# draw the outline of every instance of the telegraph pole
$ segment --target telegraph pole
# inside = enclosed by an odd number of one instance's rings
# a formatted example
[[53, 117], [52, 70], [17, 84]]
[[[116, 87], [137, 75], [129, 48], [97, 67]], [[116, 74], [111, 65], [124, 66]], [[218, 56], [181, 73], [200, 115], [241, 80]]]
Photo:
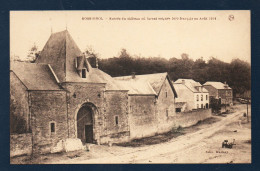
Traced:
[[247, 98], [247, 122], [249, 122], [248, 109], [249, 98]]

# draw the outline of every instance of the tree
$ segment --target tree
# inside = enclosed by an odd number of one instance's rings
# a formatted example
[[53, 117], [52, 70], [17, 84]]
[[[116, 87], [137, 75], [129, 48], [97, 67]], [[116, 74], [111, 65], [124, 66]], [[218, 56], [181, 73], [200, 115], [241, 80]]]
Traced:
[[126, 49], [121, 49], [117, 57], [114, 57], [106, 59], [99, 59], [100, 69], [112, 76], [120, 76], [131, 75], [132, 71], [139, 75], [144, 74], [149, 74], [156, 73], [167, 72], [172, 80], [176, 80], [182, 78], [192, 79], [201, 83], [202, 84], [208, 81], [216, 81], [224, 83], [225, 81], [233, 89], [234, 95], [237, 93], [243, 93], [251, 89], [251, 68], [250, 64], [244, 61], [238, 59], [234, 59], [231, 63], [227, 63], [220, 60], [212, 56], [207, 62], [202, 57], [196, 60], [192, 60], [187, 53], [182, 53], [179, 58], [173, 57], [168, 60], [164, 58], [158, 57], [151, 57], [147, 58], [139, 56], [132, 57]]
[[100, 55], [96, 52], [92, 46], [88, 45], [86, 48], [84, 54], [85, 52], [88, 57], [88, 61], [93, 68], [94, 68], [98, 67], [100, 59], [99, 58]]
[[25, 60], [23, 61], [28, 62], [34, 63], [40, 54], [40, 51], [38, 51], [38, 47], [34, 42], [34, 45], [30, 48], [27, 56]]

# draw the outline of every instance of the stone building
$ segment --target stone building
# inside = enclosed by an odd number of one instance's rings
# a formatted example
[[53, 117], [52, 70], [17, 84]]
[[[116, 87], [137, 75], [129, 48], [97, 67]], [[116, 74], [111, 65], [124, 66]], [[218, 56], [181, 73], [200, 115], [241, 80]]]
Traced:
[[210, 98], [216, 99], [220, 99], [222, 105], [232, 105], [233, 103], [233, 93], [232, 88], [231, 88], [225, 83], [217, 82], [209, 81], [202, 85], [209, 91], [209, 94]]
[[172, 126], [168, 119], [171, 117], [175, 116], [175, 98], [178, 96], [173, 86], [167, 73], [156, 73], [158, 74], [136, 75], [127, 76], [119, 77], [114, 78], [119, 81], [124, 88], [129, 90], [128, 94], [129, 96], [129, 122], [131, 138], [138, 138], [153, 135], [156, 133], [164, 132], [170, 130]]
[[[52, 34], [43, 49], [39, 57], [37, 58], [36, 63], [16, 63], [11, 65], [10, 74], [10, 93], [11, 101], [10, 108], [11, 124], [14, 125], [19, 121], [24, 129], [24, 132], [32, 132], [32, 144], [34, 153], [39, 153], [50, 152], [53, 147], [61, 140], [69, 138], [79, 138], [84, 143], [102, 143], [128, 141], [130, 138], [130, 133], [128, 121], [128, 90], [124, 90], [112, 77], [97, 68], [92, 68], [89, 64], [86, 57], [80, 50], [72, 38], [67, 30]], [[10, 134], [17, 133], [20, 128], [14, 127]]]
[[174, 82], [174, 86], [176, 89], [178, 96], [178, 98], [176, 98], [176, 102], [186, 102], [186, 106], [185, 110], [189, 110], [187, 111], [194, 109], [209, 108], [209, 93], [205, 88], [204, 89], [200, 83], [195, 81], [191, 79], [179, 79]]

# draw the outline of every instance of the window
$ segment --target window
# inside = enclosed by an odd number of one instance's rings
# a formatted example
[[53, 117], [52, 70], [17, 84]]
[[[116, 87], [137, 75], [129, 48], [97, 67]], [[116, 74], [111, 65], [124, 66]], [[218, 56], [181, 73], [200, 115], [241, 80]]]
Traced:
[[203, 104], [201, 104], [201, 108], [203, 108]]
[[167, 90], [165, 93], [167, 99]]
[[166, 109], [166, 117], [168, 117], [168, 109]]
[[115, 125], [118, 126], [119, 121], [118, 120], [118, 116], [115, 116]]
[[231, 96], [232, 95], [231, 91], [227, 90], [226, 92], [226, 96]]
[[199, 101], [199, 95], [197, 95], [197, 101]]
[[82, 78], [86, 78], [86, 69], [82, 69]]
[[55, 133], [55, 122], [50, 122], [50, 128], [51, 134]]
[[201, 95], [201, 101], [203, 101], [203, 95]]
[[177, 113], [181, 112], [181, 108], [177, 108], [175, 109], [176, 113]]
[[197, 104], [197, 110], [199, 108], [199, 104]]
[[206, 95], [206, 100], [208, 100], [208, 95]]

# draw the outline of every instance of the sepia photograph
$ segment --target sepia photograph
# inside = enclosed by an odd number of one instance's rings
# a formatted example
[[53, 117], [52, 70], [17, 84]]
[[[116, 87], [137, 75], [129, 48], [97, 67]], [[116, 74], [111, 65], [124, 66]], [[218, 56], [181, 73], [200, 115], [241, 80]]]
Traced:
[[251, 128], [251, 10], [119, 10], [96, 11], [10, 11], [10, 164], [18, 165], [31, 164], [207, 164], [215, 164], [252, 163]]

